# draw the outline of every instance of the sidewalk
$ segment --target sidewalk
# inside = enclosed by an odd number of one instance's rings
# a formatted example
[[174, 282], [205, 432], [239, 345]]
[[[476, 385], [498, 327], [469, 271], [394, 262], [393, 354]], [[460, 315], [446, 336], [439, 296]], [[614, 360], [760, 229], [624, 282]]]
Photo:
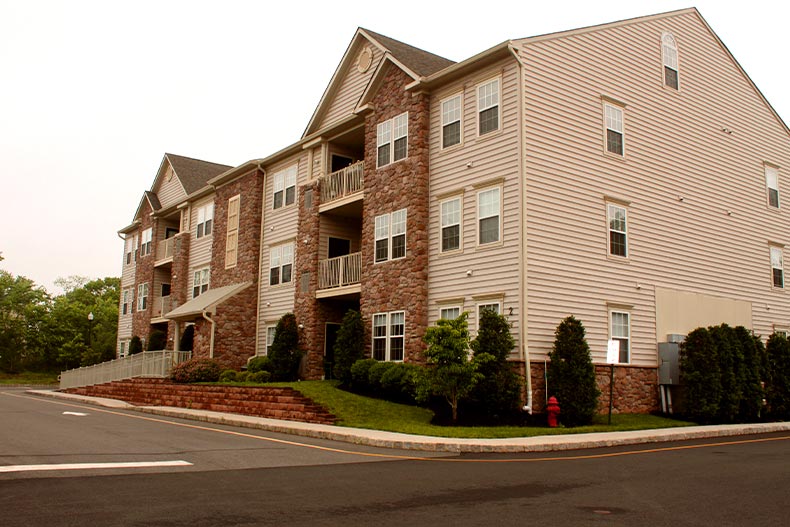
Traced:
[[413, 435], [382, 431], [279, 420], [193, 409], [157, 406], [135, 406], [120, 400], [92, 397], [62, 393], [51, 390], [28, 390], [30, 394], [68, 400], [111, 408], [131, 410], [162, 416], [194, 420], [209, 423], [251, 428], [306, 437], [340, 441], [355, 444], [386, 448], [420, 451], [464, 453], [508, 453], [541, 452], [608, 447], [696, 439], [713, 438], [790, 431], [790, 422], [703, 426], [618, 432], [556, 435], [517, 438], [485, 439], [450, 438]]

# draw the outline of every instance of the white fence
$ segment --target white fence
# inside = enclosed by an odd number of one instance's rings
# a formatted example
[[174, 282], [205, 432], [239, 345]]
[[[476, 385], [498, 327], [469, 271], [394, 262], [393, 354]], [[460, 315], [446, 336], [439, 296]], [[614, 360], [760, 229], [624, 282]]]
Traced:
[[364, 186], [364, 161], [360, 161], [338, 171], [332, 173], [324, 177], [321, 184], [321, 204], [327, 203], [361, 191]]
[[191, 357], [191, 351], [166, 351], [148, 351], [98, 364], [65, 371], [60, 374], [60, 389], [72, 388], [99, 384], [136, 377], [166, 377], [174, 365], [187, 360]]

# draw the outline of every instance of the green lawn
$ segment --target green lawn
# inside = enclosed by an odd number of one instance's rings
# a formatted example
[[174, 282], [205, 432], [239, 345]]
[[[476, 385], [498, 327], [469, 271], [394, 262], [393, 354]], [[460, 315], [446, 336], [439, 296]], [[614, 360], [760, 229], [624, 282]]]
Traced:
[[23, 372], [16, 374], [11, 374], [0, 372], [0, 385], [14, 385], [18, 384], [23, 385], [56, 385], [59, 383], [58, 378], [58, 373]]
[[429, 409], [394, 403], [354, 394], [338, 389], [336, 381], [303, 381], [294, 383], [273, 383], [273, 385], [290, 386], [327, 408], [339, 419], [338, 425], [344, 426], [441, 437], [480, 438], [526, 437], [531, 436], [576, 433], [620, 431], [689, 426], [695, 424], [651, 415], [633, 414], [612, 415], [612, 426], [607, 425], [607, 415], [598, 416], [594, 425], [574, 428], [517, 427], [511, 426], [489, 427], [459, 427], [439, 426], [430, 424], [433, 414]]

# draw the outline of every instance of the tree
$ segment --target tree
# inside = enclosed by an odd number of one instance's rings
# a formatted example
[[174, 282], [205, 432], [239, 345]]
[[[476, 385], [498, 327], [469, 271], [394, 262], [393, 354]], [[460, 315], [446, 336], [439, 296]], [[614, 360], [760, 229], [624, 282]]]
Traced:
[[482, 375], [468, 397], [467, 409], [479, 419], [494, 421], [511, 416], [517, 411], [520, 399], [520, 384], [519, 377], [513, 370], [507, 359], [515, 345], [510, 329], [510, 324], [506, 317], [491, 310], [483, 310], [481, 314], [480, 325], [476, 338], [469, 343], [473, 352], [477, 371]]
[[766, 396], [770, 418], [780, 420], [790, 420], [790, 341], [784, 336], [775, 333], [770, 336], [766, 347], [767, 357]]
[[365, 344], [364, 333], [364, 325], [361, 314], [355, 310], [348, 310], [344, 316], [333, 348], [335, 364], [332, 372], [335, 378], [339, 379], [345, 386], [351, 384], [351, 367], [358, 360], [364, 358], [364, 348]]
[[698, 328], [687, 335], [686, 339], [680, 344], [680, 380], [685, 389], [684, 395], [685, 403], [685, 413], [687, 417], [701, 424], [708, 424], [716, 422], [719, 411], [722, 389], [720, 367], [717, 351], [714, 341], [708, 329], [704, 328]]
[[590, 424], [596, 412], [600, 392], [597, 387], [594, 367], [585, 337], [585, 330], [583, 324], [573, 316], [569, 316], [560, 323], [556, 329], [553, 349], [549, 356], [551, 361], [548, 367], [548, 396], [553, 395], [557, 398], [562, 410], [562, 423], [571, 427]]
[[463, 314], [454, 320], [439, 319], [436, 326], [427, 328], [423, 341], [429, 346], [425, 353], [428, 365], [418, 384], [418, 398], [424, 402], [431, 395], [443, 397], [451, 408], [453, 423], [457, 422], [459, 401], [469, 393], [481, 376], [475, 369], [475, 364], [469, 360], [468, 350], [469, 346], [469, 334], [467, 326], [467, 313]]
[[710, 327], [708, 329], [716, 350], [719, 366], [721, 388], [717, 421], [724, 423], [731, 423], [735, 421], [740, 409], [743, 390], [743, 373], [742, 369], [743, 359], [743, 352], [740, 341], [735, 335], [733, 328], [726, 324]]
[[136, 335], [131, 338], [129, 345], [129, 355], [134, 355], [143, 352], [142, 342], [139, 336]]
[[51, 299], [44, 289], [35, 285], [33, 281], [22, 276], [13, 276], [6, 271], [0, 269], [0, 370], [14, 373], [26, 368], [45, 369], [47, 364], [47, 349], [43, 331]]
[[167, 341], [167, 336], [165, 332], [161, 330], [152, 330], [149, 335], [148, 344], [148, 351], [156, 351], [165, 350]]
[[753, 422], [761, 418], [764, 394], [761, 384], [764, 373], [763, 363], [765, 352], [765, 346], [760, 338], [742, 326], [735, 327], [735, 336], [740, 342], [743, 354], [742, 377], [742, 397], [739, 410], [739, 419], [743, 422]]
[[268, 353], [271, 360], [272, 368], [272, 380], [277, 381], [291, 381], [297, 379], [299, 366], [301, 359], [302, 353], [299, 347], [299, 337], [297, 324], [295, 315], [291, 313], [287, 313], [279, 320], [275, 330], [275, 334], [271, 348]]

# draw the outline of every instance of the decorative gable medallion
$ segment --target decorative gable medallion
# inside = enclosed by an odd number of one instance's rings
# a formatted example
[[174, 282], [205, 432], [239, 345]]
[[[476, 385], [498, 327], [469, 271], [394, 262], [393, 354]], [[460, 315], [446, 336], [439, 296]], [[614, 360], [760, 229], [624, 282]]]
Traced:
[[360, 53], [358, 57], [357, 64], [358, 71], [361, 73], [365, 73], [370, 67], [372, 63], [373, 59], [373, 53], [370, 47], [365, 47]]

